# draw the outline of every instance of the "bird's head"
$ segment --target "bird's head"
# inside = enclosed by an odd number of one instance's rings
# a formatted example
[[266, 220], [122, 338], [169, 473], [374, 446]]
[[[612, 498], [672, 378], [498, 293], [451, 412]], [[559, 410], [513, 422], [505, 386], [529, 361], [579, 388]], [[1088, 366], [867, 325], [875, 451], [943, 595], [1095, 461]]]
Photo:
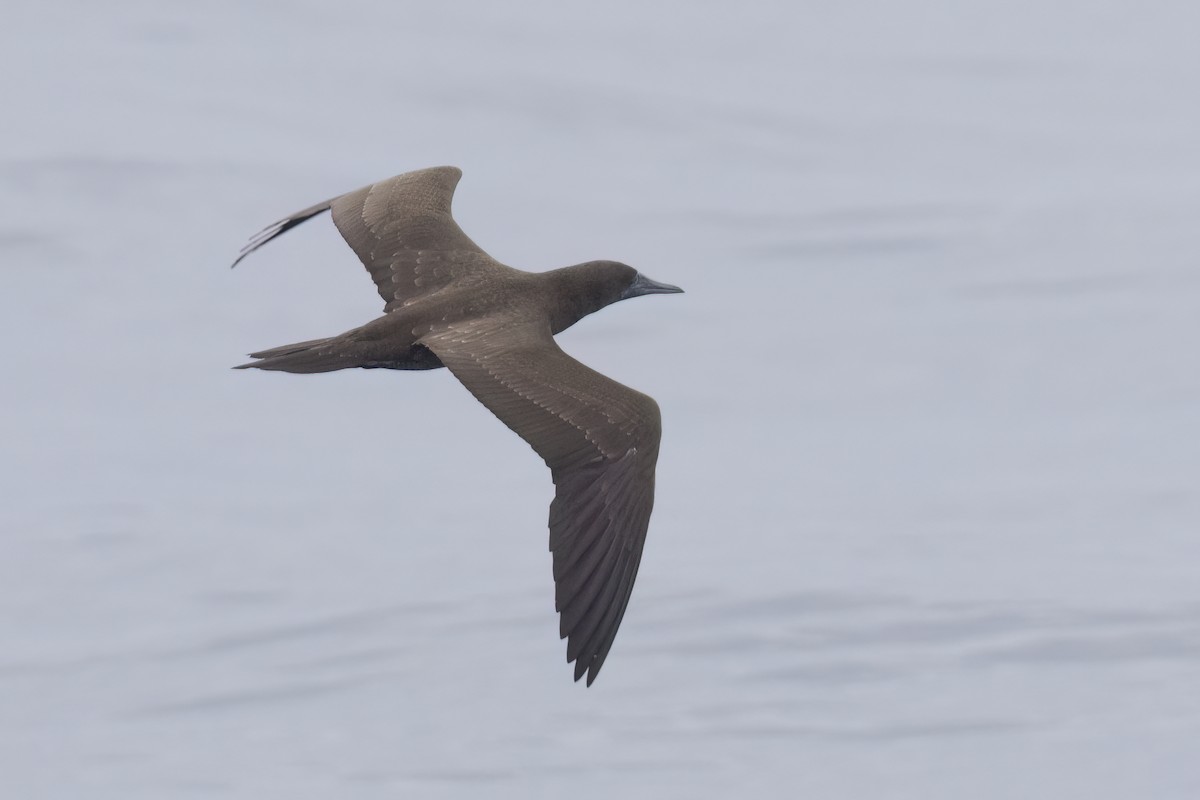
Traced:
[[683, 289], [672, 285], [659, 282], [649, 278], [628, 265], [613, 261], [594, 261], [581, 265], [596, 293], [604, 305], [642, 295], [660, 293], [682, 293]]
[[556, 295], [559, 312], [555, 314], [554, 329], [556, 333], [573, 324], [581, 318], [615, 302], [647, 294], [684, 292], [681, 288], [650, 279], [628, 265], [613, 261], [594, 261], [545, 273], [557, 288]]

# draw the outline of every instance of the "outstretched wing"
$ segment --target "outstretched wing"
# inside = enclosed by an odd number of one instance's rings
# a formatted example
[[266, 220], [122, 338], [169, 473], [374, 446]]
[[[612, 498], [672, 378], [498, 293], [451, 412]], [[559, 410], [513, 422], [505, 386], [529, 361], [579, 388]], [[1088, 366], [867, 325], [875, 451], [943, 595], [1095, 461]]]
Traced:
[[454, 191], [462, 173], [456, 167], [436, 167], [395, 176], [313, 206], [277, 221], [254, 236], [240, 252], [234, 266], [249, 254], [290, 229], [329, 209], [340, 233], [369, 271], [389, 311], [472, 273], [502, 267], [466, 236], [451, 215], [451, 203]]
[[628, 603], [641, 558], [653, 502], [655, 469], [661, 432], [660, 412], [654, 399], [622, 385], [576, 361], [558, 347], [548, 329], [525, 324], [507, 327], [502, 322], [484, 319], [433, 332], [422, 339], [471, 393], [540, 454], [551, 470], [557, 493], [550, 507], [549, 528], [561, 636], [568, 639], [567, 660], [575, 662], [575, 680], [586, 674], [590, 686], [606, 659]]

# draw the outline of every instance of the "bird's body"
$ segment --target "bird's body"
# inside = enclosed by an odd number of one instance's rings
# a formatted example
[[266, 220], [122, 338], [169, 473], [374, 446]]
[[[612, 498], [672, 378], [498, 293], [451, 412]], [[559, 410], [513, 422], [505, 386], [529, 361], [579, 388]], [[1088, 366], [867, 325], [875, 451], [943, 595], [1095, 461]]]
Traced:
[[640, 559], [651, 509], [661, 426], [655, 401], [590, 369], [561, 351], [552, 336], [610, 303], [638, 295], [682, 291], [645, 278], [628, 266], [607, 260], [540, 273], [525, 272], [498, 263], [467, 238], [451, 217], [450, 201], [461, 174], [456, 168], [442, 167], [403, 174], [311, 207], [274, 224], [250, 241], [238, 260], [285, 231], [329, 209], [339, 230], [370, 272], [385, 303], [385, 315], [338, 336], [281, 346], [250, 354], [257, 360], [240, 366], [300, 373], [324, 372], [350, 368], [421, 370], [446, 366], [477, 398], [539, 453], [550, 467], [557, 490], [549, 518], [561, 636], [568, 639], [568, 660], [576, 662], [575, 679], [587, 673], [589, 686], [604, 662], [625, 610]]
[[371, 322], [331, 338], [287, 345], [250, 354], [258, 360], [241, 366], [293, 372], [322, 372], [355, 367], [409, 370], [435, 369], [445, 365], [420, 339], [436, 331], [485, 319], [518, 320], [527, 325], [548, 328], [553, 336], [599, 308], [600, 294], [589, 303], [590, 277], [602, 282], [601, 272], [616, 262], [592, 262], [542, 273], [526, 272], [498, 264], [485, 278], [454, 283], [429, 295], [411, 298]]

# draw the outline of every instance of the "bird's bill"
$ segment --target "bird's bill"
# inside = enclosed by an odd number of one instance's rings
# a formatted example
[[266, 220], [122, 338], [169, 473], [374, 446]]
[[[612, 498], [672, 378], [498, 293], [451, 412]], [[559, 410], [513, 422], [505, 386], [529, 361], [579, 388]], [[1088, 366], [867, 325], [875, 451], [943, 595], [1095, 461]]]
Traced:
[[676, 286], [656, 281], [638, 273], [632, 283], [623, 294], [622, 299], [626, 299], [647, 294], [666, 293], [683, 293], [683, 289]]

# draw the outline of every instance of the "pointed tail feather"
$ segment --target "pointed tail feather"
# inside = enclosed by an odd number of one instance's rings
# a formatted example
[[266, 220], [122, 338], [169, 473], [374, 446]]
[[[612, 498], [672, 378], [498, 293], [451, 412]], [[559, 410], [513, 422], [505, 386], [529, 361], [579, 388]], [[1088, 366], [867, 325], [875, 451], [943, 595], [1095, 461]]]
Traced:
[[345, 352], [340, 348], [331, 345], [333, 338], [326, 338], [285, 345], [249, 354], [255, 361], [235, 366], [234, 369], [254, 368], [307, 374], [333, 371], [361, 366], [361, 361], [352, 354]]

